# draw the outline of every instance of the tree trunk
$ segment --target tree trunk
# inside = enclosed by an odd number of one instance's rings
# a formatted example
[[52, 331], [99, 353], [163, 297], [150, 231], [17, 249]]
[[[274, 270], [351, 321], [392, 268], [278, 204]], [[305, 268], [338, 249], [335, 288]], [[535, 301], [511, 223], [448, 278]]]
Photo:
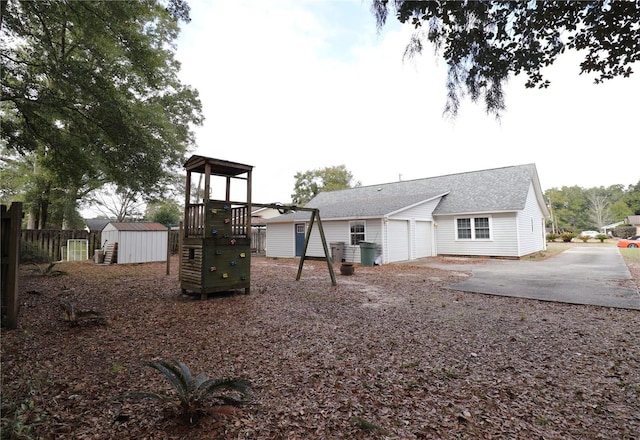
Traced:
[[49, 202], [51, 185], [48, 181], [45, 188], [43, 192], [42, 197], [39, 204], [39, 220], [38, 229], [46, 229], [47, 227]]

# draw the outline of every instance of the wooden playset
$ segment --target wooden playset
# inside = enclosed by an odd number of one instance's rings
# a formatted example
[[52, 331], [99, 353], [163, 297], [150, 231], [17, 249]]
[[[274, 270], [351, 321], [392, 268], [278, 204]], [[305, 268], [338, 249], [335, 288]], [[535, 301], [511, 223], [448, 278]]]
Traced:
[[[251, 217], [252, 207], [270, 207], [286, 212], [296, 210], [309, 211], [311, 216], [304, 247], [303, 255], [300, 259], [297, 280], [300, 278], [304, 260], [317, 258], [305, 256], [313, 224], [317, 222], [332, 283], [336, 283], [318, 210], [313, 208], [296, 207], [277, 204], [252, 204], [251, 198], [252, 176], [253, 166], [195, 155], [185, 163], [186, 175], [185, 204], [180, 250], [180, 280], [182, 293], [199, 294], [203, 300], [211, 293], [243, 289], [246, 294], [250, 293], [251, 279]], [[212, 181], [215, 177], [221, 184], [216, 198], [212, 197], [213, 188]], [[245, 188], [234, 192], [231, 183], [244, 183]], [[194, 177], [198, 173], [200, 177], [195, 192], [193, 187]], [[237, 198], [232, 201], [232, 195]]]

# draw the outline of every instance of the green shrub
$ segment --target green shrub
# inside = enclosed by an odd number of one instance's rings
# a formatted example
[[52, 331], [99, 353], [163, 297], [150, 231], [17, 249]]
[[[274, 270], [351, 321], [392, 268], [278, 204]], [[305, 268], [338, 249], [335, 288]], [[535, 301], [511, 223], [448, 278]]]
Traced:
[[21, 241], [20, 252], [20, 263], [23, 264], [32, 263], [36, 264], [43, 263], [47, 263], [51, 261], [51, 259], [47, 251], [41, 248], [38, 243], [32, 242]]
[[550, 242], [556, 242], [554, 241], [558, 238], [558, 234], [554, 233], [548, 233], [546, 237], [546, 240]]
[[572, 232], [564, 232], [560, 234], [560, 236], [563, 242], [571, 242], [571, 241], [575, 236], [576, 235]]
[[636, 235], [636, 228], [631, 225], [628, 224], [624, 225], [620, 225], [614, 228], [613, 231], [613, 235], [616, 237], [622, 238], [626, 238], [631, 236]]
[[27, 440], [36, 438], [35, 431], [37, 427], [42, 421], [40, 416], [36, 410], [33, 400], [28, 400], [18, 405], [14, 404], [5, 404], [3, 401], [2, 410], [2, 417], [0, 420], [0, 438], [5, 439], [14, 439]]
[[118, 400], [124, 397], [143, 399], [149, 398], [173, 404], [180, 408], [184, 417], [193, 424], [194, 418], [202, 414], [204, 405], [208, 402], [215, 401], [221, 404], [228, 405], [237, 405], [242, 403], [247, 395], [249, 387], [248, 382], [240, 378], [228, 379], [208, 379], [205, 373], [201, 373], [194, 377], [187, 366], [183, 363], [174, 359], [169, 361], [162, 360], [156, 361], [146, 361], [142, 363], [152, 368], [164, 375], [173, 388], [173, 394], [164, 394], [149, 392], [136, 392], [120, 395], [114, 398]]
[[601, 243], [608, 238], [608, 236], [604, 234], [599, 234], [595, 236], [595, 239], [600, 241]]
[[585, 235], [580, 235], [578, 238], [584, 242], [587, 242], [590, 238], [589, 236]]
[[30, 263], [35, 267], [31, 271], [40, 275], [45, 276], [55, 276], [66, 275], [67, 272], [60, 270], [52, 270], [57, 263], [49, 263], [47, 267], [42, 267], [35, 263]]

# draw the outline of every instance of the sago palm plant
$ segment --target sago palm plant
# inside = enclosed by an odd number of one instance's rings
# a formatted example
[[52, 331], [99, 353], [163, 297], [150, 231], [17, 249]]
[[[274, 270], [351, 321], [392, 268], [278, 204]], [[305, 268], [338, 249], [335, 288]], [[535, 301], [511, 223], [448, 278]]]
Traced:
[[224, 405], [237, 405], [243, 402], [248, 393], [250, 386], [248, 382], [241, 378], [227, 379], [209, 379], [204, 372], [193, 376], [189, 368], [182, 362], [173, 359], [171, 360], [146, 361], [142, 363], [156, 370], [166, 377], [172, 386], [174, 393], [164, 394], [149, 392], [136, 392], [124, 394], [118, 397], [143, 398], [149, 398], [171, 403], [179, 407], [185, 417], [192, 422], [194, 416], [201, 412], [206, 403], [217, 402]]

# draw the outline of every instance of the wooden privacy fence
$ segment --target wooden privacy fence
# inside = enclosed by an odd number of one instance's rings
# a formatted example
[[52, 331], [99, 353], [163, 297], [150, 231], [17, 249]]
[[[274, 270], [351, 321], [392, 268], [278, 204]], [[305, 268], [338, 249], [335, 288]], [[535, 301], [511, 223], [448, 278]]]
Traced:
[[102, 249], [101, 231], [71, 230], [22, 230], [21, 238], [24, 243], [36, 243], [38, 247], [47, 253], [52, 261], [62, 261], [62, 247], [67, 245], [67, 240], [72, 239], [84, 239], [88, 240], [89, 258], [93, 256], [95, 249]]
[[261, 228], [253, 227], [251, 233], [251, 251], [260, 254], [264, 254], [266, 251], [266, 228], [262, 227]]
[[[72, 239], [84, 239], [88, 240], [89, 258], [92, 258], [96, 249], [102, 249], [103, 245], [101, 241], [101, 231], [71, 230], [21, 230], [21, 240], [26, 243], [35, 243], [38, 247], [46, 252], [51, 261], [62, 261], [62, 247], [67, 245], [67, 240]], [[179, 233], [176, 229], [171, 231], [170, 245], [171, 253], [176, 255], [179, 245]]]

